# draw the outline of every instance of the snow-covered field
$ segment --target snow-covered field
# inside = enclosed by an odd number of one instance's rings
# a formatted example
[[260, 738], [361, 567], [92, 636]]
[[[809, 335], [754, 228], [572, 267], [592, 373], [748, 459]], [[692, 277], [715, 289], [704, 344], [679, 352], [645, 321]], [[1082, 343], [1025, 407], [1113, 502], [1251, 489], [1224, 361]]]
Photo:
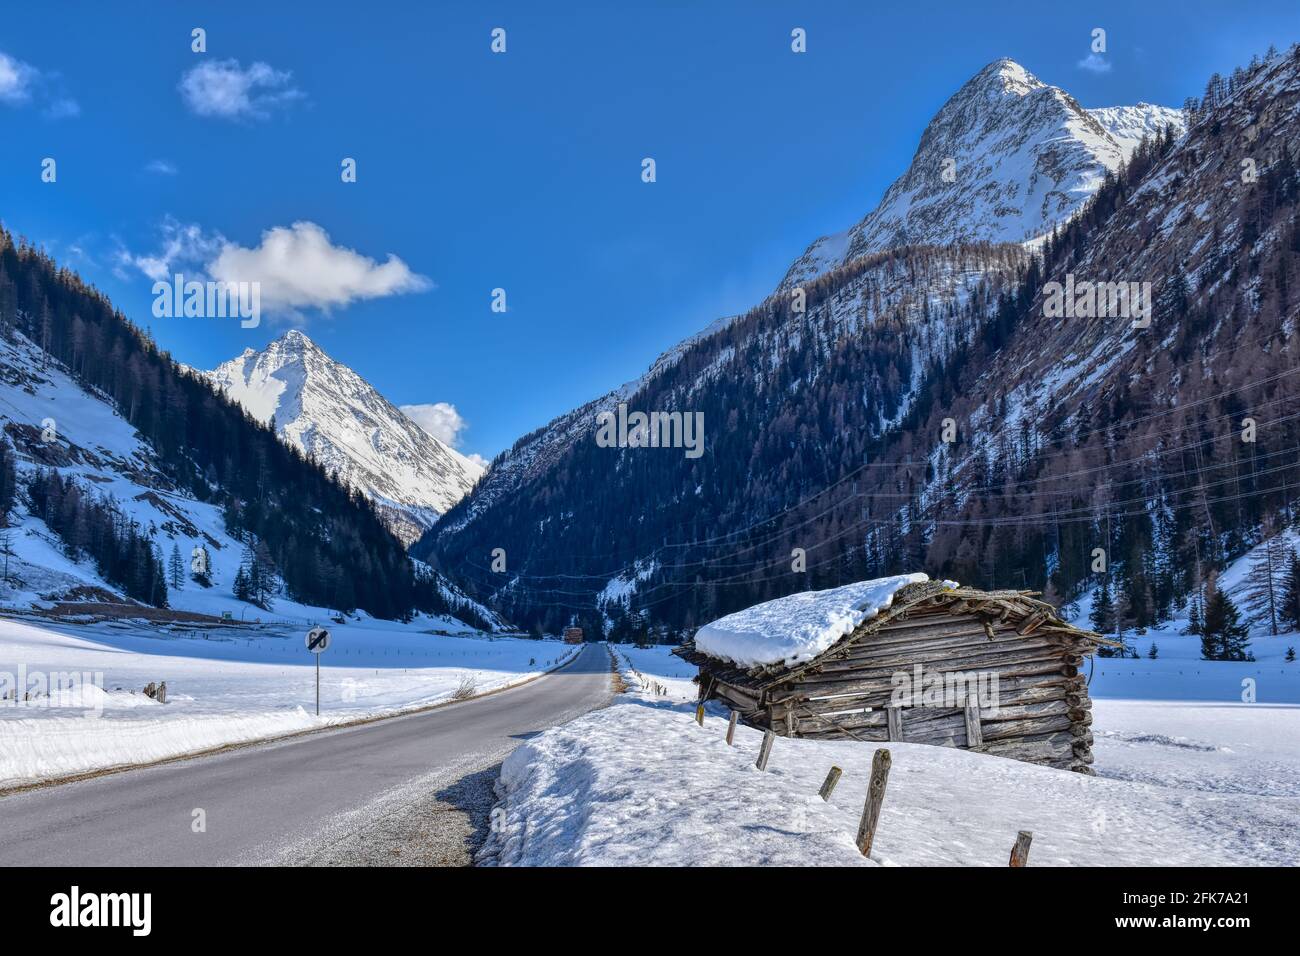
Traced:
[[[0, 696], [7, 697], [17, 683], [20, 697], [30, 688], [33, 700], [0, 700], [0, 787], [151, 760], [422, 707], [451, 699], [458, 691], [480, 693], [518, 683], [557, 665], [575, 650], [557, 641], [536, 641], [476, 635], [444, 636], [427, 632], [447, 624], [443, 618], [419, 618], [408, 625], [371, 619], [330, 626], [333, 642], [321, 659], [320, 717], [315, 716], [315, 661], [304, 645], [306, 623], [228, 630], [169, 630], [135, 621], [83, 626], [0, 619]], [[89, 675], [90, 692], [49, 696], [54, 674]], [[167, 703], [161, 704], [142, 695], [145, 684], [167, 682]]]
[[[502, 811], [481, 860], [504, 865], [941, 865], [1005, 866], [1018, 830], [1034, 832], [1029, 865], [1298, 865], [1300, 856], [1300, 707], [1279, 703], [1240, 703], [1239, 665], [1179, 660], [1173, 646], [1166, 661], [1099, 661], [1093, 687], [1096, 778], [949, 748], [891, 743], [893, 766], [872, 856], [865, 860], [853, 845], [875, 747], [867, 744], [777, 739], [766, 773], [754, 767], [761, 734], [740, 726], [734, 748], [725, 745], [726, 712], [711, 703], [703, 728], [693, 721], [694, 669], [660, 648], [614, 647], [630, 689], [609, 707], [533, 738], [506, 760], [498, 789]], [[1162, 701], [1106, 699], [1107, 689], [1171, 692], [1177, 667], [1200, 667], [1205, 701]], [[816, 792], [833, 764], [845, 771], [829, 803]], [[1296, 694], [1295, 674], [1269, 679], [1280, 699]], [[1239, 688], [1211, 703], [1209, 693]]]

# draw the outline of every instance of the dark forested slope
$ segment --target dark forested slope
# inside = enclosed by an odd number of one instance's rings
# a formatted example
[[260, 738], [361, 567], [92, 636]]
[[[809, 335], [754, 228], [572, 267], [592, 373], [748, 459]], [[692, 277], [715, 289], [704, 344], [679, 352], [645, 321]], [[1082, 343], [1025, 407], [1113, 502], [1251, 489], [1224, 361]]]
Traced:
[[[679, 629], [776, 594], [916, 568], [986, 587], [1030, 586], [1068, 600], [1104, 580], [1116, 592], [1122, 621], [1141, 626], [1172, 614], [1198, 580], [1255, 541], [1265, 520], [1290, 521], [1300, 480], [1300, 406], [1294, 336], [1300, 297], [1296, 153], [1300, 143], [1300, 53], [1294, 48], [1210, 82], [1203, 101], [1188, 103], [1189, 132], [1149, 139], [1066, 226], [1028, 252], [1018, 246], [906, 247], [868, 255], [804, 286], [807, 311], [797, 312], [790, 289], [667, 354], [641, 379], [527, 436], [493, 467], [514, 471], [509, 494], [493, 494], [490, 481], [448, 513], [417, 548], [483, 598], [493, 598], [519, 620], [554, 628], [574, 613], [596, 628], [605, 610], [618, 627], [630, 611]], [[694, 460], [673, 449], [599, 447], [595, 414], [621, 402], [631, 409], [704, 413], [706, 453]], [[1149, 305], [1149, 325], [1126, 316], [1089, 314], [1086, 301], [1065, 317], [1044, 304], [1049, 282], [1080, 291], [1101, 282], [1136, 283], [1138, 311]], [[1105, 572], [1093, 571], [1098, 548], [1105, 554]]]

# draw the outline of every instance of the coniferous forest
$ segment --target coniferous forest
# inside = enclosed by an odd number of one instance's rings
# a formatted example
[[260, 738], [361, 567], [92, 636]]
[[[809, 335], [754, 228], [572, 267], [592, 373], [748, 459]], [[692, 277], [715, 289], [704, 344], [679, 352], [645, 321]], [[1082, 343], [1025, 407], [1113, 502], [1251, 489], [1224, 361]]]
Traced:
[[89, 555], [103, 579], [121, 589], [129, 597], [156, 607], [167, 607], [167, 583], [163, 563], [152, 540], [111, 501], [86, 494], [73, 477], [63, 478], [53, 469], [34, 471], [27, 486], [31, 508], [64, 542], [67, 553], [74, 559]]

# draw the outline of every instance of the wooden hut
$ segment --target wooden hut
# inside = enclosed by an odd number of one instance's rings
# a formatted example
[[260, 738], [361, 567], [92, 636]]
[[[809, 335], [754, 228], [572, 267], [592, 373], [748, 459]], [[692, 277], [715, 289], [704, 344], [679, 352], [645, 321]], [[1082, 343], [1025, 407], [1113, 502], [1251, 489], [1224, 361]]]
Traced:
[[958, 747], [1091, 774], [1092, 717], [1084, 661], [1101, 644], [1114, 643], [1061, 621], [1053, 607], [1028, 591], [982, 591], [945, 582], [924, 581], [900, 586], [887, 605], [807, 660], [744, 666], [698, 649], [706, 628], [674, 653], [699, 667], [700, 700], [719, 699], [738, 712], [742, 723], [784, 736], [876, 742], [901, 741]]

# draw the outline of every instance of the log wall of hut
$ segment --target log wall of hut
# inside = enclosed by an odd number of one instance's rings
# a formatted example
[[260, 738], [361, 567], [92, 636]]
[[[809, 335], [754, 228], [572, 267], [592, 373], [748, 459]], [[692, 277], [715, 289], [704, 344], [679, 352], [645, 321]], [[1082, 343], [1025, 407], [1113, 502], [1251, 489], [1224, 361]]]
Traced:
[[[1102, 638], [1059, 621], [1053, 608], [1024, 592], [981, 592], [963, 589], [924, 596], [863, 626], [811, 662], [799, 667], [741, 670], [706, 657], [687, 645], [676, 653], [700, 666], [700, 699], [719, 699], [738, 712], [743, 723], [781, 735], [820, 739], [853, 739], [869, 742], [901, 741], [957, 747], [1091, 774], [1092, 714], [1086, 679], [1080, 668]], [[894, 706], [900, 684], [916, 693], [904, 706]], [[923, 680], [918, 687], [915, 681], [919, 664]], [[996, 676], [996, 695], [989, 693]]]

